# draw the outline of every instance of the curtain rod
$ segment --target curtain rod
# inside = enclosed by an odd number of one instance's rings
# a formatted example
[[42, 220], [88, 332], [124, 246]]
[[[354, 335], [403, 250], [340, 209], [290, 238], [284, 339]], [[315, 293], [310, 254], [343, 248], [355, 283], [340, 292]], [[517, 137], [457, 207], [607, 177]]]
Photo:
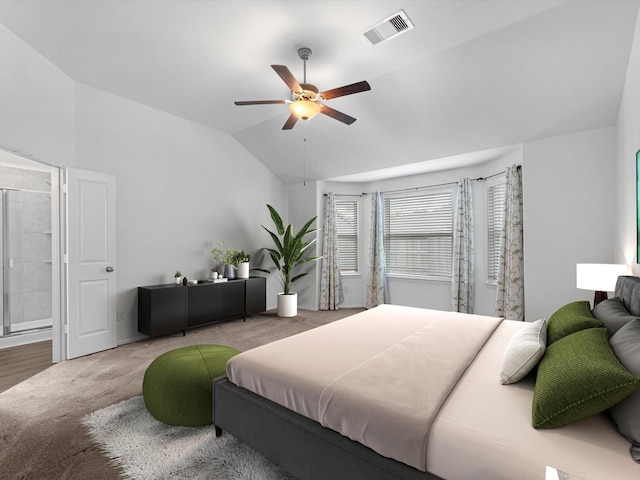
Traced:
[[[385, 191], [379, 193], [396, 193], [415, 190], [433, 188], [444, 186], [455, 185], [459, 182], [455, 181], [453, 182], [447, 182], [438, 184], [416, 187], [395, 190]], [[497, 176], [507, 173], [505, 169], [503, 171], [495, 173], [486, 177], [480, 177], [470, 180], [473, 181], [485, 181]], [[359, 197], [368, 195], [368, 193], [364, 192], [360, 194], [340, 194], [336, 193], [335, 196], [355, 196]], [[516, 167], [519, 171], [521, 169], [521, 165], [517, 165]], [[327, 196], [326, 192], [323, 196]]]
[[[366, 196], [367, 194], [368, 193], [364, 192], [360, 194], [346, 194], [334, 193], [335, 196], [339, 196], [346, 197], [352, 196], [359, 197]], [[326, 193], [322, 195], [324, 196], [328, 196], [328, 194]]]
[[[497, 176], [501, 175], [506, 173], [506, 170], [503, 170], [503, 171], [490, 175], [486, 177], [480, 177], [473, 179], [470, 180], [472, 181], [485, 181]], [[521, 169], [521, 165], [517, 165], [516, 167], [518, 171], [519, 170]]]
[[416, 187], [401, 189], [386, 191], [385, 191], [380, 192], [384, 194], [391, 193], [397, 193], [401, 192], [417, 190], [422, 189], [434, 188], [442, 186], [456, 185], [459, 182], [455, 181], [453, 182], [449, 182], [431, 185]]

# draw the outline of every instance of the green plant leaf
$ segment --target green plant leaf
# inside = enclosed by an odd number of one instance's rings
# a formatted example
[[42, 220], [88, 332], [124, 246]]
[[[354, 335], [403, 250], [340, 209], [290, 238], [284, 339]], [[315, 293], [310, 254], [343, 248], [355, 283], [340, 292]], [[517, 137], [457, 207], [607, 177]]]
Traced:
[[268, 209], [269, 209], [272, 220], [274, 223], [276, 227], [278, 234], [281, 235], [284, 233], [283, 221], [278, 213], [271, 205], [267, 204]]
[[298, 275], [293, 278], [292, 277], [291, 283], [292, 283], [305, 276], [310, 272], [305, 272]]
[[[285, 227], [279, 214], [272, 206], [267, 204], [272, 220], [276, 229], [277, 234], [267, 228], [263, 225], [262, 227], [268, 232], [276, 248], [265, 248], [269, 253], [269, 255], [280, 275], [279, 279], [283, 287], [283, 294], [290, 294], [290, 290], [291, 284], [309, 273], [308, 271], [295, 276], [295, 271], [300, 265], [318, 260], [321, 257], [309, 257], [305, 255], [309, 247], [316, 242], [315, 238], [309, 241], [303, 239], [308, 235], [318, 231], [316, 228], [312, 228], [313, 223], [317, 220], [317, 216], [307, 221], [304, 225], [298, 232], [294, 234], [293, 225], [289, 225]], [[254, 269], [258, 271], [267, 272], [265, 269]]]

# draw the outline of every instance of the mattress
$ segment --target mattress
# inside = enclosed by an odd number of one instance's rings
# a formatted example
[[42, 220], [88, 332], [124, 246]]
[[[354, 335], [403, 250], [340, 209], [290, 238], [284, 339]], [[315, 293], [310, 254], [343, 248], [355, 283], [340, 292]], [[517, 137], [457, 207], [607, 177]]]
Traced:
[[[554, 430], [534, 430], [531, 426], [531, 406], [534, 383], [529, 379], [514, 385], [500, 385], [499, 374], [502, 355], [511, 336], [523, 325], [519, 322], [503, 321], [471, 357], [470, 362], [438, 411], [429, 431], [424, 460], [428, 472], [447, 479], [483, 479], [543, 478], [546, 466], [550, 465], [583, 478], [640, 478], [640, 465], [635, 464], [628, 453], [629, 443], [616, 433], [615, 428], [606, 416], [601, 415]], [[230, 381], [322, 424], [321, 399], [329, 384], [407, 339], [425, 327], [425, 314], [436, 316], [446, 313], [412, 308], [385, 305], [316, 329], [241, 354], [230, 361], [226, 370]], [[353, 411], [339, 412], [336, 418], [356, 416]], [[411, 382], [398, 373], [394, 383]], [[467, 320], [491, 318], [466, 315]]]

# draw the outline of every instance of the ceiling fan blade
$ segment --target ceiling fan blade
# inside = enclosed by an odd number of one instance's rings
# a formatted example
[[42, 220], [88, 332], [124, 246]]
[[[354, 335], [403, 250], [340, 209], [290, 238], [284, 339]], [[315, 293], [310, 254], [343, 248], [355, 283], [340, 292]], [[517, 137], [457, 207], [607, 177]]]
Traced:
[[298, 117], [292, 113], [287, 120], [282, 129], [285, 130], [289, 130], [293, 128], [298, 119]]
[[257, 101], [235, 101], [234, 104], [239, 106], [248, 105], [254, 105], [275, 104], [284, 104], [287, 102], [284, 100], [261, 100]]
[[350, 125], [356, 121], [356, 118], [352, 117], [334, 109], [325, 105], [322, 105], [320, 112], [335, 119], [344, 123]]
[[301, 92], [302, 90], [297, 80], [286, 66], [282, 65], [270, 65], [275, 71], [287, 85], [292, 92]]
[[353, 94], [358, 93], [365, 91], [371, 90], [370, 84], [366, 81], [362, 81], [356, 83], [340, 87], [326, 91], [321, 93], [322, 99], [328, 100], [334, 98]]

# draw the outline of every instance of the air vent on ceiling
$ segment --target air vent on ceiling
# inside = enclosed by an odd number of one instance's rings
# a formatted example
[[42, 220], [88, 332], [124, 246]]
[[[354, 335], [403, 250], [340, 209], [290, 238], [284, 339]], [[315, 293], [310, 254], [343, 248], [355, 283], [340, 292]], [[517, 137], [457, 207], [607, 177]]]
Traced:
[[413, 24], [403, 10], [401, 10], [368, 29], [361, 33], [370, 43], [374, 45], [392, 38], [414, 28]]

